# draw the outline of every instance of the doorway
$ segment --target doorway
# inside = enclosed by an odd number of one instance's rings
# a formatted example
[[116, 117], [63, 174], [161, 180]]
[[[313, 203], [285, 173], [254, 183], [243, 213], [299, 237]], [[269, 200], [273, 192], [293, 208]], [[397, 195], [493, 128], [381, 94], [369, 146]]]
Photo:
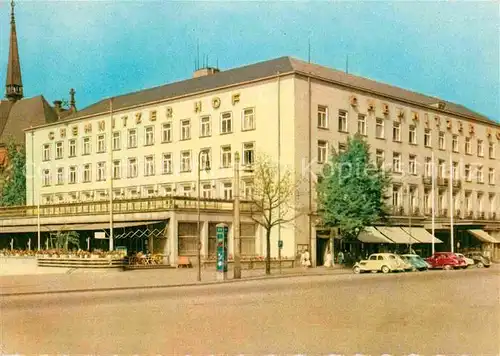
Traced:
[[316, 266], [322, 266], [324, 265], [326, 252], [328, 248], [329, 243], [329, 239], [327, 238], [317, 238], [316, 241]]

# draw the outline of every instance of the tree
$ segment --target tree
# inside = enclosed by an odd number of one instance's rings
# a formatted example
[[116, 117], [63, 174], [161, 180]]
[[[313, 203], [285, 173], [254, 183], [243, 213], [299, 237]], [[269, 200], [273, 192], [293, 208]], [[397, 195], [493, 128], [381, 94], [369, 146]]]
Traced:
[[80, 247], [80, 243], [79, 234], [75, 231], [58, 231], [50, 240], [50, 248], [62, 249], [67, 251], [70, 245], [75, 246], [78, 250]]
[[278, 165], [272, 162], [269, 156], [260, 153], [256, 158], [253, 168], [253, 188], [251, 200], [251, 214], [252, 220], [264, 228], [266, 232], [266, 274], [270, 274], [271, 268], [271, 232], [273, 227], [285, 224], [290, 222], [297, 218], [297, 205], [295, 201], [298, 184], [295, 180], [291, 171], [286, 169], [279, 169]]
[[26, 201], [26, 159], [25, 150], [23, 146], [16, 144], [14, 140], [9, 140], [7, 147], [7, 153], [8, 165], [4, 172], [5, 183], [4, 183], [0, 200], [0, 205], [5, 206], [20, 205], [24, 205]]
[[329, 163], [324, 169], [323, 173], [319, 176], [317, 188], [319, 205], [323, 224], [328, 227], [339, 227], [342, 238], [355, 240], [365, 227], [371, 225], [377, 221], [386, 219], [387, 209], [385, 192], [390, 184], [390, 175], [370, 160], [369, 145], [358, 135], [348, 139], [347, 150], [343, 153], [334, 153], [330, 156]]

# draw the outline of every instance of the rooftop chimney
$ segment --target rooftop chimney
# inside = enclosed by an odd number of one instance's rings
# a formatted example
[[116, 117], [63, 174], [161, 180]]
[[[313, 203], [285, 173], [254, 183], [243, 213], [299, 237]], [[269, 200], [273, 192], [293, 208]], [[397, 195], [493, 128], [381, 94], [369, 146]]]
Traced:
[[60, 100], [56, 100], [54, 101], [53, 102], [54, 106], [56, 110], [56, 112], [60, 112], [62, 108], [62, 101]]
[[217, 68], [213, 67], [204, 67], [206, 68], [201, 68], [197, 70], [195, 70], [193, 74], [193, 78], [196, 78], [211, 75], [212, 75], [217, 73], [221, 71]]

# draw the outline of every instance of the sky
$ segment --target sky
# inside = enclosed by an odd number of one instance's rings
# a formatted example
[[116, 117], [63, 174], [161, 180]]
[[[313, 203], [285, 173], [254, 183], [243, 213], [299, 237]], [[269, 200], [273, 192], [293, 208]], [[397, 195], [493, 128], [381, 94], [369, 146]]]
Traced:
[[[500, 122], [500, 1], [335, 1], [278, 1], [272, 2], [242, 1], [31, 1], [16, 1], [15, 11], [25, 97], [43, 94], [50, 101], [69, 98], [69, 88], [75, 88], [78, 109], [105, 98], [190, 78], [194, 69], [198, 42], [200, 57], [208, 55], [209, 65], [218, 65], [223, 70], [287, 55], [308, 60], [308, 38], [311, 44], [311, 61], [345, 71], [347, 55], [350, 73], [458, 103]], [[10, 5], [6, 0], [0, 0], [0, 82], [4, 84], [8, 49]]]

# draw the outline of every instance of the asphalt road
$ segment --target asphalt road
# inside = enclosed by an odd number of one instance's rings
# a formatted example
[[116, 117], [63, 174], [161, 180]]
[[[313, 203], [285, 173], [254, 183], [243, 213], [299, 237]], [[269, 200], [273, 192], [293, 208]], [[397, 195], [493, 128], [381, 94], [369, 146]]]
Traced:
[[345, 275], [244, 282], [225, 285], [173, 288], [161, 290], [77, 293], [15, 297], [5, 297], [0, 300], [0, 354], [150, 354], [173, 355], [244, 354], [261, 355], [279, 354], [410, 355], [472, 355], [491, 356], [500, 354], [500, 268], [458, 271], [435, 271], [389, 275]]

